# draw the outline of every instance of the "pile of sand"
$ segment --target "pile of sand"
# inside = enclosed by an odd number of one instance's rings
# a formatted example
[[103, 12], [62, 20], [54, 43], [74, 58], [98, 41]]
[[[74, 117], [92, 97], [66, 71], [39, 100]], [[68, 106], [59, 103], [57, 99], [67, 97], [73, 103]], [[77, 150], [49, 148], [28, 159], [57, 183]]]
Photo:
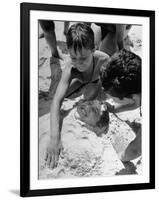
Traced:
[[118, 117], [113, 114], [110, 114], [110, 121], [109, 128], [108, 132], [99, 137], [93, 132], [87, 129], [83, 122], [80, 121], [75, 118], [76, 112], [76, 107], [73, 106], [78, 101], [69, 100], [65, 100], [62, 107], [67, 113], [66, 117], [64, 118], [61, 133], [61, 138], [63, 146], [63, 150], [61, 151], [57, 168], [52, 170], [45, 166], [44, 158], [45, 154], [46, 146], [49, 139], [49, 131], [50, 115], [48, 114], [40, 118], [39, 123], [39, 178], [47, 178], [72, 177], [107, 176], [111, 176], [119, 173], [126, 168], [125, 167], [119, 158], [121, 153], [125, 150], [131, 141], [135, 138], [135, 134], [133, 130], [129, 127], [127, 123], [122, 121]]

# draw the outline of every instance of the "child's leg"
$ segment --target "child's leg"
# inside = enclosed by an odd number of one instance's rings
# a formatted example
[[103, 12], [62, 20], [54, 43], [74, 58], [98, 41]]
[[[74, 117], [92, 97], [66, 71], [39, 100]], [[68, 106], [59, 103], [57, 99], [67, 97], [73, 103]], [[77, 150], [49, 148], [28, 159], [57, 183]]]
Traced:
[[91, 27], [94, 33], [94, 39], [95, 45], [95, 49], [99, 49], [99, 47], [101, 40], [101, 36], [102, 38], [101, 33], [101, 27], [93, 23], [92, 22]]
[[102, 51], [110, 55], [110, 56], [115, 53], [115, 52], [124, 48], [125, 48], [124, 43], [124, 39], [126, 38], [131, 27], [130, 25], [127, 29], [127, 26], [125, 25], [119, 24], [114, 27], [113, 25], [109, 24], [110, 25], [105, 25], [105, 27], [104, 31], [108, 30], [108, 33], [106, 34], [104, 38], [101, 42], [101, 44], [99, 48]]
[[117, 42], [116, 38], [116, 34], [112, 32], [109, 32], [101, 42], [100, 45], [99, 50], [104, 52], [111, 56], [112, 55], [118, 50]]
[[64, 24], [64, 35], [66, 36], [69, 28], [70, 22], [69, 21], [65, 21]]
[[47, 20], [39, 20], [39, 24], [40, 23], [42, 29], [43, 29], [45, 40], [46, 38], [46, 41], [48, 44], [51, 50], [52, 56], [59, 58], [59, 55], [57, 49], [56, 37], [55, 32], [55, 26], [53, 21]]

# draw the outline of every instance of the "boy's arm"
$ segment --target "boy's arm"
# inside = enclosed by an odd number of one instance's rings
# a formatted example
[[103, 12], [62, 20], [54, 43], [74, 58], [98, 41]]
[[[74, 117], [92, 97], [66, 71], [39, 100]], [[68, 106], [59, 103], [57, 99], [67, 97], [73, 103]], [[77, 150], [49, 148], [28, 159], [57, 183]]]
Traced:
[[60, 135], [60, 126], [59, 128], [60, 120], [60, 110], [61, 104], [64, 98], [66, 93], [69, 86], [71, 74], [71, 70], [72, 69], [68, 68], [63, 70], [62, 76], [57, 88], [51, 105], [50, 114], [50, 138], [49, 143], [47, 148], [46, 157], [45, 159], [48, 166], [52, 168], [56, 167], [57, 165], [58, 158], [60, 151], [61, 146]]
[[120, 112], [131, 110], [135, 109], [141, 106], [141, 99], [140, 94], [136, 94], [132, 95], [132, 98], [130, 102], [126, 104], [119, 104], [115, 106], [110, 104], [111, 103], [106, 102], [106, 104], [108, 108], [109, 112], [117, 113]]

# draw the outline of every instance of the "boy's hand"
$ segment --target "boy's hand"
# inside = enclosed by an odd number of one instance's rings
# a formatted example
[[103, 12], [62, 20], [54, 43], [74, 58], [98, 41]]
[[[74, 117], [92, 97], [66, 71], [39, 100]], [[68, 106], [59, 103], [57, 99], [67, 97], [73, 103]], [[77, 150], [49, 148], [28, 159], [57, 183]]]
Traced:
[[58, 142], [50, 141], [48, 144], [47, 148], [46, 149], [46, 153], [45, 157], [46, 165], [50, 168], [52, 169], [53, 168], [57, 167], [57, 165], [59, 157], [60, 151], [62, 147], [62, 145], [60, 141]]

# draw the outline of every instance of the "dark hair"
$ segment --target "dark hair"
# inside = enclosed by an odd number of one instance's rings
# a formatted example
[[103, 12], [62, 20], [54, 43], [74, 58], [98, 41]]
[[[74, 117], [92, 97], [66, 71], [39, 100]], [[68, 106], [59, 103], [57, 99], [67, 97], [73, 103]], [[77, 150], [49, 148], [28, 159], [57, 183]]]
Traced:
[[98, 121], [96, 125], [101, 128], [105, 126], [108, 126], [109, 124], [109, 114], [108, 110], [104, 111], [103, 111], [99, 121]]
[[66, 36], [67, 44], [68, 49], [73, 48], [76, 53], [77, 50], [81, 51], [83, 47], [90, 50], [94, 49], [94, 35], [93, 31], [90, 26], [85, 23], [77, 23], [75, 24], [74, 24], [70, 27]]
[[137, 55], [132, 52], [128, 51], [129, 50], [122, 49], [111, 57], [102, 69], [100, 74], [102, 85], [106, 91], [110, 88], [114, 88], [115, 89], [117, 93], [123, 92], [126, 96], [135, 93], [140, 93], [141, 91], [141, 58]]
[[96, 124], [96, 127], [94, 127], [94, 130], [97, 135], [97, 136], [101, 136], [101, 134], [105, 133], [106, 134], [109, 128], [109, 120], [110, 122], [109, 114], [108, 110], [104, 110], [106, 111], [102, 111], [102, 113], [100, 119]]

